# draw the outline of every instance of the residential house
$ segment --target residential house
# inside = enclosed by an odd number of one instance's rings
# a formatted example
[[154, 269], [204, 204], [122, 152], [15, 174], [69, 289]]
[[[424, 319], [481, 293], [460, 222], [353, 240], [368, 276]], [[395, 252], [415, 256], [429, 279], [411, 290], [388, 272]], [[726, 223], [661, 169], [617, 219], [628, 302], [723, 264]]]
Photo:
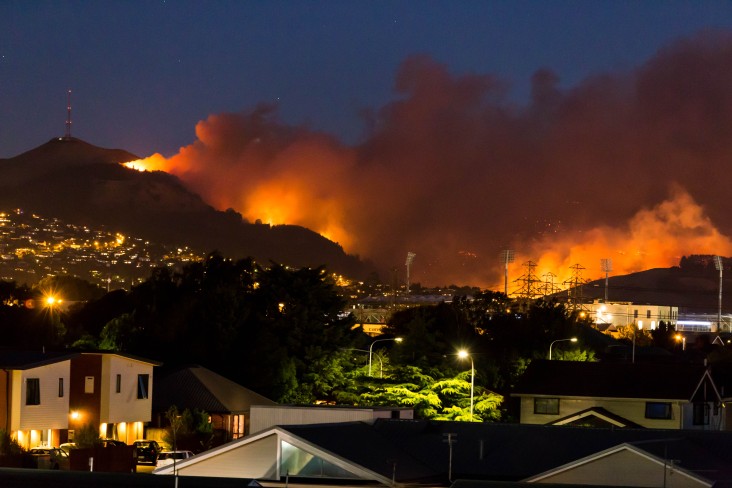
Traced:
[[150, 422], [152, 415], [153, 381], [153, 368], [160, 363], [124, 354], [104, 352], [83, 352], [74, 356], [71, 362], [69, 394], [69, 408], [70, 414], [68, 440], [73, 441], [75, 431], [83, 426], [90, 424], [99, 429], [100, 437], [120, 440], [128, 444], [145, 437], [145, 424]]
[[0, 351], [0, 429], [7, 431], [24, 449], [41, 445], [57, 445], [63, 441], [69, 421], [71, 362], [75, 354], [58, 354], [38, 352]]
[[255, 479], [268, 487], [301, 486], [443, 486], [470, 487], [488, 482], [559, 483], [575, 485], [702, 487], [719, 486], [732, 480], [732, 432], [637, 429], [590, 429], [573, 427], [492, 423], [377, 419], [371, 422], [355, 422], [285, 426], [276, 426], [233, 441], [170, 466], [158, 468], [152, 473], [160, 475], [175, 473], [180, 476]]
[[156, 373], [156, 392], [153, 403], [154, 420], [152, 424], [155, 428], [162, 428], [166, 425], [165, 414], [171, 406], [175, 406], [181, 411], [186, 409], [203, 411], [209, 414], [214, 431], [222, 432], [225, 440], [236, 439], [249, 433], [250, 408], [254, 405], [277, 405], [273, 401], [222, 376], [206, 368], [197, 365], [178, 368], [168, 371], [162, 370]]
[[726, 427], [722, 398], [707, 367], [701, 364], [681, 363], [652, 363], [581, 362], [536, 360], [531, 363], [513, 391], [512, 396], [520, 398], [520, 422], [524, 424], [541, 424], [631, 427], [639, 426], [657, 429], [683, 429], [722, 430]]

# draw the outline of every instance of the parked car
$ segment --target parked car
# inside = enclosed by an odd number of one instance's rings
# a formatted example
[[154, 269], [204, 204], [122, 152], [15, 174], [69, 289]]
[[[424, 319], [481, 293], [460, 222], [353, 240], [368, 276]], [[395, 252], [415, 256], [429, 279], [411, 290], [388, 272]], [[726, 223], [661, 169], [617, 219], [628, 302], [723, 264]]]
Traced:
[[72, 442], [67, 442], [69, 443], [63, 443], [58, 447], [62, 450], [68, 454], [69, 454], [71, 449], [75, 449], [77, 448], [76, 444]]
[[157, 461], [158, 455], [161, 449], [158, 443], [154, 440], [136, 440], [133, 444], [135, 451], [135, 456], [138, 464], [148, 463], [155, 465]]
[[29, 449], [31, 456], [35, 459], [37, 467], [40, 469], [69, 469], [69, 455], [63, 450], [56, 447], [48, 447], [40, 446]]
[[111, 447], [124, 446], [128, 446], [125, 442], [113, 439], [102, 439], [102, 443], [103, 447]]
[[176, 462], [182, 461], [191, 457], [194, 455], [192, 451], [182, 450], [176, 451], [163, 451], [159, 453], [157, 458], [156, 467], [160, 467], [168, 465], [173, 464], [174, 458]]

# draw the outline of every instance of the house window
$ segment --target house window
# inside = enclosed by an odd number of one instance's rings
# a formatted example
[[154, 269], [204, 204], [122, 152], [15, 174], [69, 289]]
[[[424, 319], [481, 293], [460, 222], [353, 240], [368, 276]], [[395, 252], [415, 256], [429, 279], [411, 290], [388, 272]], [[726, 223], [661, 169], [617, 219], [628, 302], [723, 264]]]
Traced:
[[671, 403], [663, 402], [646, 402], [645, 417], [651, 419], [672, 419], [672, 412]]
[[702, 402], [695, 402], [693, 405], [693, 425], [709, 425], [709, 419], [710, 407], [708, 403]]
[[246, 420], [244, 415], [233, 415], [233, 421], [232, 438], [236, 439], [245, 435], [245, 424]]
[[26, 378], [26, 405], [40, 405], [40, 378]]
[[534, 398], [534, 414], [550, 414], [555, 415], [559, 414], [559, 398]]
[[651, 311], [652, 310], [648, 309], [646, 314], [646, 318], [650, 319], [651, 317]]
[[64, 395], [64, 380], [63, 378], [59, 378], [58, 381], [58, 397], [63, 397]]
[[94, 392], [94, 377], [92, 376], [86, 376], [85, 379], [84, 393], [89, 394], [93, 394]]
[[121, 374], [117, 374], [116, 377], [116, 393], [120, 393], [121, 391]]
[[149, 392], [149, 374], [138, 374], [137, 391], [137, 399], [147, 399]]
[[638, 309], [634, 310], [634, 318], [636, 318], [637, 320], [638, 316], [638, 310], [636, 310]]

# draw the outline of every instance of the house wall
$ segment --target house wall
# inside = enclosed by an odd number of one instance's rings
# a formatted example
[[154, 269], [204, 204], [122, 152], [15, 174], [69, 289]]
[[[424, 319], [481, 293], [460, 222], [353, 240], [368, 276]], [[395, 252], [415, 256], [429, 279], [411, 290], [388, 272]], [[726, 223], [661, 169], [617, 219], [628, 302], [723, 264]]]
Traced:
[[[116, 423], [147, 422], [151, 420], [153, 380], [153, 368], [152, 364], [139, 361], [115, 355], [104, 355], [102, 358], [100, 422], [105, 423]], [[138, 374], [149, 374], [149, 382], [147, 399], [137, 399], [138, 387]], [[120, 393], [116, 392], [116, 380], [117, 374], [121, 375]]]
[[183, 467], [178, 470], [179, 474], [186, 476], [198, 476], [267, 479], [277, 479], [277, 465], [279, 439], [274, 433], [255, 442], [237, 447], [220, 453], [215, 453], [209, 457], [188, 467]]
[[[70, 361], [61, 361], [59, 362], [25, 370], [17, 370], [12, 372], [12, 407], [11, 431], [30, 430], [67, 429], [69, 421], [69, 403]], [[26, 405], [26, 382], [27, 378], [38, 378], [40, 387], [40, 405]], [[63, 378], [64, 386], [63, 396], [59, 397], [59, 378]]]
[[645, 417], [646, 400], [632, 399], [588, 398], [559, 398], [559, 414], [555, 415], [549, 414], [534, 414], [534, 398], [558, 398], [553, 396], [521, 396], [520, 424], [546, 424], [592, 407], [601, 407], [628, 420], [648, 428], [673, 429], [681, 429], [683, 420], [681, 402], [672, 400], [672, 418], [667, 420], [663, 419], [649, 419]]
[[11, 380], [11, 372], [7, 370], [0, 370], [0, 429], [8, 431], [10, 430]]
[[597, 325], [604, 325], [625, 326], [631, 324], [636, 323], [640, 329], [645, 329], [649, 330], [658, 328], [661, 321], [667, 324], [672, 325], [676, 324], [678, 317], [678, 307], [653, 305], [637, 304], [626, 302], [611, 302], [605, 303], [596, 301], [589, 306], [592, 319]]
[[[100, 424], [100, 402], [102, 386], [102, 355], [83, 354], [71, 359], [70, 403], [71, 412], [78, 415], [70, 420], [69, 429], [77, 430], [85, 425], [90, 424], [98, 429]], [[86, 377], [93, 377], [93, 393], [85, 393]]]
[[[250, 410], [250, 433], [256, 433], [277, 425], [294, 425], [356, 421], [366, 421], [378, 418], [391, 418], [391, 410], [377, 409], [325, 407], [313, 407], [271, 406], [251, 405]], [[393, 409], [398, 412], [401, 419], [413, 419], [413, 409]]]
[[648, 458], [628, 450], [623, 450], [541, 479], [535, 483], [552, 483], [574, 485], [598, 485], [644, 487], [657, 487], [680, 488], [684, 487], [695, 488], [707, 487], [709, 485], [697, 479], [692, 478], [676, 471], [670, 466], [666, 468], [665, 477], [663, 465]]

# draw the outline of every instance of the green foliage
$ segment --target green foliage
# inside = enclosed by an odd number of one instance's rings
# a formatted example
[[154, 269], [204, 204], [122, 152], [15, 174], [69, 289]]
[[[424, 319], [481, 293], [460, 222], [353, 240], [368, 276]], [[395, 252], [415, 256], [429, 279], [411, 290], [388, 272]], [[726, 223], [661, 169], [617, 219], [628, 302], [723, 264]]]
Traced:
[[19, 443], [15, 439], [11, 438], [10, 434], [4, 429], [0, 429], [0, 456], [5, 456], [21, 454], [23, 450]]
[[163, 441], [173, 449], [180, 450], [190, 450], [194, 452], [200, 452], [211, 448], [214, 444], [215, 439], [209, 414], [201, 410], [196, 409], [194, 410], [186, 409], [181, 412], [176, 406], [171, 406], [166, 412], [165, 416], [168, 421], [169, 425], [163, 436]]
[[552, 352], [552, 360], [573, 361], [577, 361], [592, 362], [597, 361], [594, 351], [585, 349], [573, 348], [568, 349], [557, 349]]
[[89, 448], [94, 447], [102, 443], [99, 432], [93, 424], [86, 424], [74, 432], [74, 442], [78, 448]]
[[[470, 421], [470, 372], [463, 372], [454, 377], [436, 379], [428, 375], [423, 374], [419, 368], [411, 366], [398, 369], [392, 380], [367, 383], [363, 385], [363, 391], [359, 396], [358, 404], [374, 406], [401, 406], [414, 408], [416, 416], [424, 419]], [[473, 401], [473, 421], [495, 420], [501, 419], [500, 407], [503, 397], [476, 384]]]

